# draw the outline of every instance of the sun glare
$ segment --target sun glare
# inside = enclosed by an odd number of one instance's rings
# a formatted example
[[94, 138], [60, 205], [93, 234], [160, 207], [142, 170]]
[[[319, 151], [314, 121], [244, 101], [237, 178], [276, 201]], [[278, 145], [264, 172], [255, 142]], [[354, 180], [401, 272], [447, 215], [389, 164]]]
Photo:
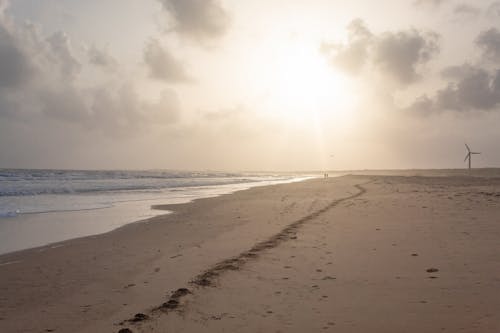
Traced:
[[313, 115], [318, 116], [345, 117], [356, 101], [348, 80], [340, 73], [336, 72], [327, 62], [318, 49], [317, 43], [308, 43], [296, 38], [279, 43], [269, 43], [264, 51], [268, 56], [267, 66], [261, 66], [266, 69], [261, 73], [258, 80], [265, 90], [268, 111], [278, 114], [292, 120], [302, 120]]

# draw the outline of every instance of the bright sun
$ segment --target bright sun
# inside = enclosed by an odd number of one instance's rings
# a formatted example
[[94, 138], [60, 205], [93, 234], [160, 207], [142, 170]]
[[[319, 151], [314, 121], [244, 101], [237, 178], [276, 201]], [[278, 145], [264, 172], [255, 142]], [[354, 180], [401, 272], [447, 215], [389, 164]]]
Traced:
[[259, 75], [257, 84], [261, 85], [265, 90], [268, 111], [284, 116], [289, 119], [301, 120], [312, 115], [328, 115], [337, 117], [345, 115], [355, 102], [354, 94], [349, 82], [342, 74], [335, 72], [320, 53], [316, 43], [307, 43], [296, 38], [285, 42], [266, 43], [262, 50], [266, 55], [265, 59], [260, 67], [264, 69]]

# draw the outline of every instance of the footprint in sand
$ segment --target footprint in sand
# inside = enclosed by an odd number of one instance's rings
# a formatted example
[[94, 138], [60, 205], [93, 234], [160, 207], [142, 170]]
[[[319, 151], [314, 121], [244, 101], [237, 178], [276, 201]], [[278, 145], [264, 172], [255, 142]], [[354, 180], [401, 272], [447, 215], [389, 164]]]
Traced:
[[336, 277], [328, 276], [326, 276], [321, 279], [323, 280], [336, 280]]
[[189, 289], [185, 288], [179, 288], [174, 292], [172, 293], [171, 298], [173, 298], [177, 299], [181, 297], [185, 296], [191, 293], [191, 291]]
[[120, 333], [133, 333], [130, 329], [126, 328], [122, 328], [124, 329], [121, 329], [117, 332]]
[[128, 321], [130, 322], [140, 322], [149, 319], [149, 316], [145, 314], [141, 313], [136, 313], [133, 318]]
[[172, 310], [177, 308], [180, 304], [179, 299], [189, 294], [192, 294], [190, 290], [186, 288], [180, 288], [175, 291], [171, 295], [169, 300], [161, 305], [159, 309], [168, 310]]
[[178, 307], [179, 305], [179, 301], [174, 299], [171, 299], [161, 305], [161, 308], [164, 309], [174, 309]]

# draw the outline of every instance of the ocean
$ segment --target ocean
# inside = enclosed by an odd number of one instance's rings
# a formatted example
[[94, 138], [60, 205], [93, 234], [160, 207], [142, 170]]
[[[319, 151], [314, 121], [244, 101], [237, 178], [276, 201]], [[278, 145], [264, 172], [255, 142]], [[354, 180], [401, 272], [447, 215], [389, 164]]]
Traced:
[[152, 209], [151, 205], [183, 203], [200, 198], [211, 197], [257, 186], [299, 181], [309, 177], [305, 175], [279, 174], [164, 171], [101, 171], [0, 169], [0, 254], [46, 245], [64, 240], [108, 232], [126, 224], [143, 220], [169, 212]]

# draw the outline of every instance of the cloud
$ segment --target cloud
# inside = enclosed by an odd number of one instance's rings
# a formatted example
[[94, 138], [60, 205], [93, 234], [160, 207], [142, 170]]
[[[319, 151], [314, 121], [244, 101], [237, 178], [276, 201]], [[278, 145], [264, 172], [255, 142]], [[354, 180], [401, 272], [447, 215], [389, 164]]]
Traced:
[[185, 82], [191, 80], [184, 70], [183, 66], [168, 50], [164, 49], [157, 39], [151, 39], [146, 46], [144, 52], [144, 61], [148, 66], [150, 74], [152, 78], [172, 83], [179, 82]]
[[[141, 99], [136, 92], [133, 84], [124, 79], [118, 83], [111, 81], [105, 83], [91, 82], [90, 86], [84, 86], [79, 78], [84, 66], [73, 53], [70, 36], [63, 32], [57, 32], [46, 38], [30, 23], [16, 25], [5, 14], [0, 19], [0, 122], [7, 124], [21, 123], [28, 127], [34, 128], [43, 124], [57, 131], [61, 130], [61, 124], [71, 125], [82, 130], [100, 132], [108, 136], [124, 135], [133, 136], [153, 123], [167, 125], [177, 121], [180, 110], [180, 103], [174, 91], [163, 92], [158, 101], [148, 101]], [[92, 47], [89, 53], [91, 64], [102, 66], [113, 66], [112, 58]]]
[[[436, 108], [465, 111], [476, 110], [481, 110], [488, 111], [497, 109], [500, 102], [500, 70], [492, 66], [487, 63], [483, 63], [484, 68], [479, 65], [473, 65], [466, 63], [460, 66], [453, 66], [446, 68], [442, 71], [442, 76], [449, 81], [448, 86], [436, 93]], [[474, 41], [478, 48], [482, 50], [482, 58], [494, 64], [500, 63], [500, 31], [494, 27], [487, 30], [482, 31]]]
[[28, 23], [16, 26], [6, 16], [2, 16], [0, 22], [0, 69], [1, 75], [0, 84], [3, 88], [0, 92], [0, 103], [2, 107], [0, 114], [20, 119], [29, 114], [43, 113], [49, 110], [53, 110], [63, 117], [67, 117], [68, 113], [78, 105], [61, 101], [61, 105], [71, 106], [66, 113], [60, 112], [59, 108], [55, 107], [57, 96], [67, 94], [73, 96], [73, 82], [81, 69], [81, 65], [72, 55], [69, 38], [62, 32], [57, 32], [46, 38], [42, 38], [34, 26]]
[[460, 4], [456, 6], [455, 6], [453, 10], [453, 13], [458, 16], [465, 19], [468, 18], [474, 18], [478, 17], [481, 13], [481, 9], [478, 8], [467, 4]]
[[487, 16], [491, 17], [489, 18], [498, 19], [496, 18], [500, 17], [500, 3], [499, 1], [495, 1], [497, 2], [494, 2], [488, 7], [487, 12]]
[[43, 115], [54, 120], [54, 121], [75, 124], [87, 131], [99, 132], [106, 136], [115, 137], [134, 136], [148, 129], [153, 125], [165, 126], [176, 123], [179, 119], [181, 107], [177, 94], [171, 90], [163, 90], [157, 101], [144, 101], [137, 93], [133, 84], [125, 82], [121, 85], [109, 86], [97, 86], [86, 91], [78, 90], [71, 86], [64, 89], [60, 89], [50, 92], [44, 90], [40, 97], [42, 107], [41, 111]]
[[500, 32], [495, 28], [491, 28], [485, 31], [484, 31], [479, 34], [475, 41], [476, 45], [483, 51], [483, 56], [487, 59], [496, 62], [500, 62]]
[[406, 111], [410, 111], [410, 112], [421, 115], [428, 115], [436, 111], [435, 104], [434, 100], [433, 100], [426, 95], [421, 95], [423, 96], [418, 97], [410, 106], [406, 108]]
[[118, 68], [118, 63], [116, 59], [104, 51], [99, 49], [93, 44], [87, 51], [88, 60], [91, 64], [106, 70], [109, 71], [114, 71]]
[[384, 76], [389, 77], [402, 85], [407, 85], [414, 82], [420, 78], [418, 71], [420, 67], [432, 59], [439, 51], [439, 36], [432, 32], [422, 32], [415, 29], [392, 32], [387, 32], [377, 35], [372, 34], [366, 27], [362, 20], [356, 19], [348, 27], [349, 36], [346, 44], [323, 43], [321, 47], [322, 52], [327, 56], [333, 65], [352, 74], [357, 74], [368, 64]]
[[33, 69], [29, 59], [24, 53], [18, 41], [13, 37], [11, 32], [5, 24], [0, 24], [0, 89], [9, 87], [14, 88], [29, 79], [33, 73]]
[[442, 73], [443, 77], [449, 80], [447, 86], [443, 89], [438, 90], [432, 99], [425, 95], [417, 99], [408, 109], [412, 111], [429, 113], [448, 110], [453, 111], [490, 111], [497, 110], [500, 105], [500, 70], [490, 72], [482, 68], [468, 64], [464, 64], [460, 66], [452, 66], [445, 69]]
[[201, 41], [217, 38], [223, 35], [226, 31], [230, 21], [229, 16], [218, 0], [158, 0], [161, 4], [163, 9], [168, 12], [175, 22], [174, 27], [175, 31], [182, 35]]
[[492, 110], [496, 108], [500, 102], [500, 70], [494, 73], [490, 73], [481, 68], [466, 64], [459, 67], [454, 67], [448, 68], [448, 73], [453, 72], [457, 80], [456, 82], [450, 82], [446, 88], [438, 91], [436, 98], [437, 109], [466, 111], [471, 110]]
[[372, 34], [366, 27], [364, 23], [361, 19], [356, 19], [349, 24], [347, 28], [348, 32], [348, 42], [346, 45], [338, 44], [322, 43], [321, 48], [322, 53], [328, 56], [331, 54], [330, 61], [333, 65], [343, 69], [352, 74], [357, 74], [364, 66], [368, 56], [368, 49], [372, 41]]
[[90, 117], [90, 114], [87, 109], [84, 99], [78, 90], [69, 85], [66, 87], [60, 87], [38, 91], [38, 98], [41, 107], [40, 111], [46, 116], [63, 121], [70, 122], [87, 123]]
[[59, 68], [61, 77], [67, 78], [73, 80], [78, 74], [81, 70], [81, 65], [75, 57], [73, 56], [71, 48], [71, 43], [67, 35], [63, 32], [60, 31], [55, 33], [46, 40], [48, 44], [52, 55], [52, 59], [48, 58], [55, 63]]
[[408, 31], [402, 31], [394, 33], [388, 32], [382, 35], [377, 42], [374, 61], [381, 69], [386, 71], [403, 84], [408, 84], [416, 81], [419, 77], [417, 71], [417, 67], [426, 63], [436, 54], [439, 52], [438, 39], [437, 33], [423, 33], [413, 29]]
[[414, 2], [413, 0], [413, 5], [417, 7], [428, 6], [437, 7], [444, 3], [450, 1], [448, 0], [415, 0]]
[[0, 15], [3, 15], [3, 13], [8, 6], [9, 4], [8, 0], [0, 0]]
[[144, 104], [143, 107], [146, 111], [148, 115], [149, 120], [157, 124], [172, 124], [177, 122], [180, 118], [181, 104], [178, 96], [175, 91], [166, 89], [160, 93], [160, 96], [157, 102]]

